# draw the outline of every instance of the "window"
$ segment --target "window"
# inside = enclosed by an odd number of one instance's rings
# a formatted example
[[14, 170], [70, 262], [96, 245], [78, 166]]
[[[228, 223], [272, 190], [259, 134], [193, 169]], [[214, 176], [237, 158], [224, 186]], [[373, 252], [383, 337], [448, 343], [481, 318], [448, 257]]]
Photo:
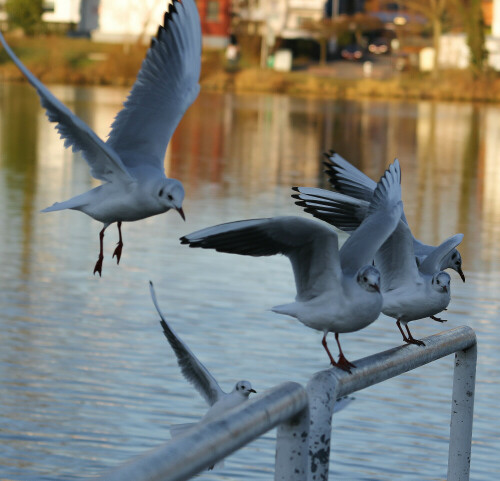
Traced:
[[206, 20], [209, 21], [215, 22], [219, 21], [219, 1], [209, 0], [207, 3]]

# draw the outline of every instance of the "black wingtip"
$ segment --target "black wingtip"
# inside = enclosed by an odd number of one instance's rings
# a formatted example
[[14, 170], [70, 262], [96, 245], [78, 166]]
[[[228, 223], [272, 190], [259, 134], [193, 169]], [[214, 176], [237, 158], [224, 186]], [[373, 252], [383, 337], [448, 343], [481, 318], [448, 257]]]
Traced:
[[297, 206], [305, 208], [308, 207], [306, 202], [301, 200], [297, 201], [295, 203]]
[[292, 194], [291, 197], [295, 199], [301, 199], [300, 194]]
[[293, 191], [300, 192], [300, 191], [298, 186], [292, 186], [291, 188]]
[[183, 237], [179, 238], [181, 244], [186, 245], [184, 244], [189, 244], [189, 241], [186, 236], [181, 236]]

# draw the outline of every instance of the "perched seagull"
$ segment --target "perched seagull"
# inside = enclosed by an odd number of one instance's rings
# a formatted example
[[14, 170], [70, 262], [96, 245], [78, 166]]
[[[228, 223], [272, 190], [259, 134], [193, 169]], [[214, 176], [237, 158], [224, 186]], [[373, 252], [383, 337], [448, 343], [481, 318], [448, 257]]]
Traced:
[[198, 83], [201, 65], [201, 28], [197, 9], [193, 0], [173, 0], [164, 16], [164, 25], [159, 27], [157, 37], [153, 39], [135, 83], [122, 109], [115, 118], [107, 142], [102, 141], [94, 131], [64, 105], [21, 63], [0, 34], [0, 40], [10, 57], [36, 90], [51, 122], [57, 123], [56, 127], [66, 147], [72, 146], [73, 151], [80, 151], [90, 167], [91, 175], [104, 183], [87, 192], [47, 208], [43, 212], [71, 209], [81, 211], [104, 224], [100, 234], [100, 254], [93, 273], [102, 274], [104, 232], [111, 223], [118, 222], [119, 241], [113, 255], [119, 264], [123, 245], [121, 230], [121, 223], [135, 221], [176, 209], [184, 220], [182, 205], [185, 193], [181, 182], [166, 177], [163, 164], [167, 144], [184, 113], [198, 95], [200, 87]]
[[[332, 192], [324, 189], [301, 187], [292, 188], [299, 193], [292, 196], [298, 200], [297, 205], [304, 207], [306, 211], [346, 232], [352, 231], [366, 215], [376, 184], [373, 180], [353, 166], [334, 151], [330, 151], [324, 164], [327, 168], [325, 171], [329, 177], [329, 182], [337, 192]], [[444, 270], [450, 268], [456, 271], [465, 283], [465, 278], [462, 268], [462, 259], [458, 250], [453, 248], [442, 259], [438, 270]], [[428, 245], [423, 243], [412, 236], [417, 262], [420, 264], [439, 247]], [[403, 212], [402, 219], [408, 225], [406, 218]]]
[[[403, 211], [399, 224], [374, 257], [374, 261], [381, 274], [381, 290], [383, 297], [382, 313], [394, 318], [405, 342], [422, 345], [422, 341], [413, 338], [407, 324], [411, 321], [427, 317], [439, 322], [446, 322], [435, 315], [446, 309], [450, 301], [450, 276], [442, 270], [446, 267], [454, 267], [447, 262], [453, 258], [453, 252], [459, 255], [456, 248], [463, 239], [463, 233], [452, 236], [436, 247], [427, 246], [427, 255], [416, 256], [415, 247], [422, 244], [415, 240], [407, 223]], [[307, 212], [348, 232], [356, 232], [356, 228], [362, 223], [368, 212], [367, 206], [369, 202], [338, 193], [315, 188], [296, 188], [301, 194], [293, 196], [301, 200], [296, 204], [304, 207]], [[459, 264], [454, 264], [458, 273], [463, 276]], [[405, 326], [408, 336], [402, 331], [401, 324]]]
[[[225, 393], [211, 374], [188, 347], [176, 334], [168, 324], [158, 305], [153, 283], [150, 280], [150, 291], [153, 302], [161, 319], [160, 323], [163, 329], [164, 334], [171, 346], [177, 358], [178, 364], [186, 380], [191, 383], [211, 407], [200, 422], [203, 423], [214, 419], [229, 410], [239, 405], [248, 399], [250, 394], [256, 392], [252, 387], [250, 382], [244, 380], [237, 382], [231, 393]], [[172, 437], [182, 435], [198, 423], [185, 423], [171, 426], [170, 431]]]
[[[377, 251], [391, 234], [399, 221], [402, 211], [399, 162], [396, 160], [383, 175], [377, 186], [366, 218], [339, 250], [337, 233], [326, 225], [302, 217], [279, 217], [232, 222], [200, 230], [181, 238], [181, 243], [194, 247], [210, 248], [222, 252], [255, 256], [286, 255], [290, 260], [293, 268], [297, 294], [294, 302], [273, 307], [274, 312], [294, 317], [307, 326], [323, 332], [322, 344], [329, 357], [331, 364], [350, 372], [350, 367], [356, 367], [345, 358], [339, 342], [339, 333], [353, 332], [364, 328], [377, 319], [382, 307], [382, 296], [380, 292], [380, 272], [370, 264]], [[326, 337], [329, 332], [334, 332], [339, 351], [339, 358], [336, 363], [327, 346]]]

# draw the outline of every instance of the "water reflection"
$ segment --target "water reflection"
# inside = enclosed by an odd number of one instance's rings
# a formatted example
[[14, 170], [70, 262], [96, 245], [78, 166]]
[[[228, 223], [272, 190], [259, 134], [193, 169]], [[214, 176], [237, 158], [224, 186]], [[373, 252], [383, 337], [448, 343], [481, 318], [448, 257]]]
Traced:
[[[294, 294], [293, 279], [286, 258], [249, 259], [186, 249], [177, 242], [178, 236], [210, 224], [251, 217], [300, 213], [290, 198], [290, 185], [327, 186], [321, 163], [322, 153], [332, 147], [374, 178], [380, 176], [388, 162], [398, 155], [402, 164], [405, 209], [414, 233], [426, 242], [437, 243], [457, 231], [466, 234], [461, 249], [468, 281], [464, 286], [453, 272], [453, 295], [447, 328], [467, 323], [476, 329], [481, 344], [472, 469], [474, 479], [489, 479], [500, 467], [490, 454], [500, 449], [496, 411], [498, 369], [499, 259], [498, 249], [500, 196], [496, 192], [500, 171], [497, 165], [500, 113], [497, 106], [422, 102], [330, 101], [267, 95], [201, 95], [181, 123], [165, 157], [166, 171], [185, 184], [187, 224], [169, 214], [124, 226], [125, 248], [122, 266], [115, 266], [110, 257], [117, 233], [106, 234], [104, 279], [93, 278], [91, 272], [97, 256], [99, 224], [78, 212], [38, 213], [46, 206], [85, 191], [95, 184], [82, 157], [64, 149], [55, 129], [47, 121], [30, 86], [0, 85], [0, 264], [1, 400], [0, 459], [3, 480], [73, 479], [92, 476], [166, 439], [168, 424], [194, 421], [205, 411], [204, 403], [183, 380], [162, 336], [147, 291], [147, 280], [154, 279], [161, 300], [175, 328], [228, 389], [236, 379], [249, 378], [259, 392], [287, 379], [305, 383], [314, 372], [327, 367], [317, 334], [296, 322], [265, 311], [271, 306], [289, 301]], [[451, 358], [364, 392], [334, 422], [332, 468], [338, 479], [442, 479], [446, 470]], [[52, 90], [103, 138], [127, 92], [121, 89], [56, 87]], [[270, 434], [229, 459], [224, 472], [204, 475], [203, 479], [269, 479], [272, 475], [274, 437]], [[353, 359], [390, 348], [401, 341], [392, 320], [382, 319], [361, 333], [345, 336], [345, 349]], [[430, 321], [422, 321], [414, 330], [418, 338], [443, 328]], [[387, 450], [388, 441], [400, 450]]]

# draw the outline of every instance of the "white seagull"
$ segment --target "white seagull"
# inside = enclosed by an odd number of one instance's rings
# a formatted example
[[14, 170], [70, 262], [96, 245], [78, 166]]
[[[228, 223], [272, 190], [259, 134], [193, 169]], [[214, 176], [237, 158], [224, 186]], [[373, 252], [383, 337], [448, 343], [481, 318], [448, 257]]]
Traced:
[[185, 193], [181, 182], [166, 177], [163, 164], [167, 145], [182, 116], [198, 95], [201, 63], [201, 28], [197, 9], [193, 0], [173, 0], [164, 16], [164, 25], [159, 27], [157, 35], [152, 41], [135, 83], [121, 111], [117, 114], [106, 142], [99, 138], [94, 131], [64, 105], [21, 63], [0, 34], [0, 40], [8, 54], [37, 92], [50, 121], [57, 123], [56, 127], [66, 147], [72, 146], [73, 151], [80, 151], [90, 167], [91, 175], [104, 183], [87, 192], [46, 208], [42, 212], [70, 209], [81, 211], [104, 224], [100, 234], [100, 252], [94, 271], [101, 275], [102, 271], [104, 230], [111, 224], [117, 221], [119, 241], [113, 255], [119, 264], [123, 245], [120, 224], [142, 219], [176, 209], [184, 220], [182, 205]]
[[[204, 398], [211, 408], [208, 411], [200, 421], [202, 423], [212, 420], [229, 410], [248, 400], [250, 393], [257, 393], [252, 387], [250, 382], [244, 380], [237, 382], [233, 389], [230, 393], [224, 393], [215, 379], [189, 348], [179, 337], [168, 324], [158, 305], [153, 283], [150, 280], [150, 291], [153, 302], [161, 319], [160, 323], [163, 329], [164, 334], [171, 346], [177, 358], [178, 364], [184, 376]], [[172, 437], [180, 436], [188, 431], [198, 423], [186, 423], [171, 426], [170, 431]]]
[[[374, 181], [356, 168], [334, 151], [325, 154], [327, 159], [324, 163], [330, 184], [338, 192], [333, 192], [318, 188], [294, 187], [293, 189], [299, 193], [292, 196], [298, 200], [297, 205], [304, 207], [306, 211], [346, 232], [352, 231], [366, 215], [376, 185]], [[456, 248], [450, 250], [446, 256], [441, 259], [441, 264], [438, 270], [444, 270], [450, 268], [456, 271], [465, 283], [465, 278], [462, 268], [462, 257]], [[423, 243], [412, 236], [415, 255], [419, 264], [437, 248]], [[408, 224], [404, 212], [401, 219]]]
[[[414, 238], [408, 225], [403, 211], [398, 226], [376, 254], [374, 258], [375, 265], [381, 272], [381, 290], [383, 297], [382, 313], [394, 318], [405, 342], [422, 345], [422, 341], [413, 338], [407, 324], [411, 321], [427, 317], [439, 322], [447, 322], [435, 316], [446, 308], [450, 301], [450, 276], [441, 269], [454, 266], [449, 263], [455, 253], [459, 255], [456, 248], [463, 239], [463, 234], [455, 234], [436, 247], [428, 246], [426, 255], [416, 256], [415, 251], [416, 246], [424, 246]], [[301, 193], [293, 197], [300, 199], [297, 204], [305, 208], [306, 212], [348, 232], [353, 232], [366, 216], [368, 211], [369, 202], [342, 194], [321, 189], [299, 187], [294, 189]], [[463, 277], [459, 264], [454, 263], [456, 270]], [[407, 335], [402, 331], [401, 324], [405, 326]]]
[[[307, 326], [323, 332], [322, 344], [328, 355], [332, 365], [348, 371], [355, 366], [344, 357], [339, 340], [339, 333], [354, 332], [367, 326], [377, 319], [382, 307], [379, 272], [371, 263], [377, 251], [391, 234], [399, 221], [402, 211], [399, 164], [397, 160], [384, 174], [377, 186], [366, 218], [339, 251], [337, 233], [328, 226], [302, 217], [280, 217], [233, 222], [203, 229], [181, 238], [181, 243], [194, 247], [208, 248], [223, 252], [255, 256], [285, 255], [290, 259], [295, 277], [296, 291], [295, 302], [273, 307], [274, 312], [294, 317]], [[340, 354], [337, 363], [333, 358], [327, 346], [326, 337], [329, 332], [334, 332]]]

